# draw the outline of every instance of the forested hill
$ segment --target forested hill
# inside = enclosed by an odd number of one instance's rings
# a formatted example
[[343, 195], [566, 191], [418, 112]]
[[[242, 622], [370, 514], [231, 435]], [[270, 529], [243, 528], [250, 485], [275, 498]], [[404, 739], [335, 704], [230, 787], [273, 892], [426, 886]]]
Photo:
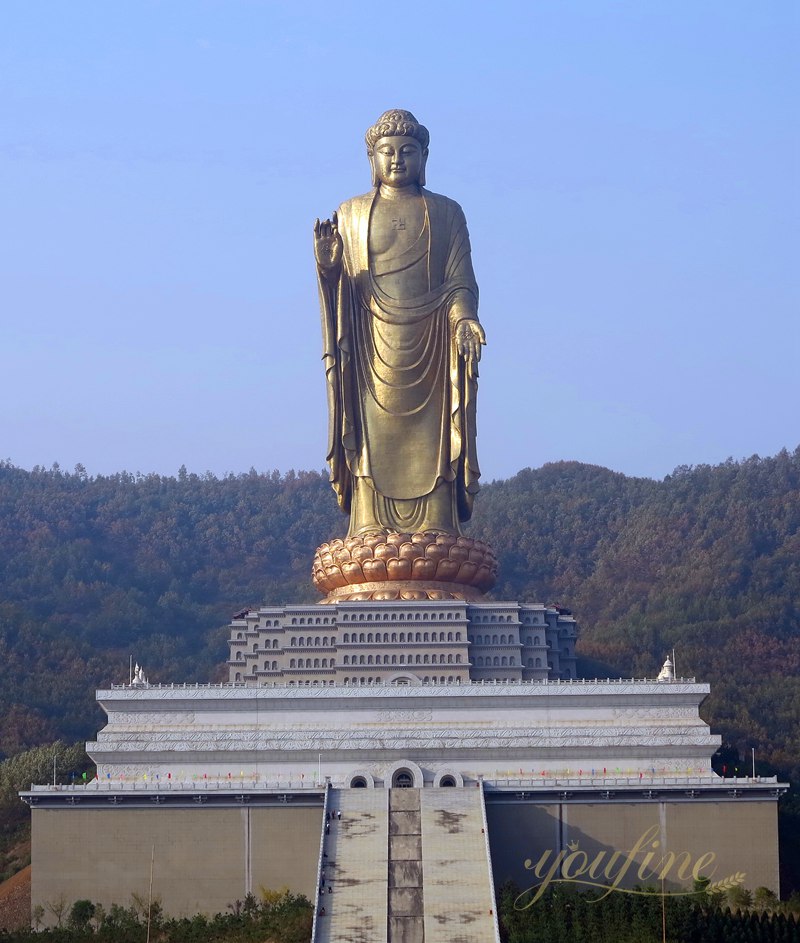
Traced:
[[[314, 600], [308, 572], [314, 547], [345, 528], [324, 474], [246, 474], [222, 478], [181, 473], [176, 478], [122, 474], [93, 478], [56, 469], [24, 471], [0, 462], [0, 708], [3, 718], [0, 753], [60, 737], [92, 737], [101, 720], [92, 700], [95, 687], [127, 679], [129, 653], [145, 666], [151, 681], [216, 680], [224, 677], [226, 624], [232, 613], [248, 605]], [[712, 682], [713, 692], [704, 715], [727, 739], [796, 774], [800, 750], [800, 449], [771, 458], [679, 469], [659, 483], [576, 463], [553, 464], [484, 486], [469, 533], [486, 539], [498, 552], [502, 570], [495, 597], [558, 603], [572, 608], [583, 629], [579, 649], [585, 674], [654, 676], [669, 651], [675, 647], [679, 672]]]

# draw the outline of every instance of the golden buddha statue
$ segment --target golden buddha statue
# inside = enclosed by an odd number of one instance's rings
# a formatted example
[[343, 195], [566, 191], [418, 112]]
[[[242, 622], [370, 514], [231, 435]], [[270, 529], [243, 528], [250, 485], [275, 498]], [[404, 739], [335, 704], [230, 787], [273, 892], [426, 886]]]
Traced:
[[419, 547], [443, 535], [466, 545], [474, 543], [461, 536], [460, 524], [470, 518], [480, 475], [476, 454], [476, 404], [478, 363], [485, 336], [477, 317], [478, 291], [472, 267], [469, 238], [463, 212], [456, 202], [424, 189], [429, 133], [407, 110], [386, 111], [365, 134], [374, 189], [343, 203], [331, 219], [315, 223], [314, 231], [329, 409], [329, 461], [331, 482], [342, 510], [350, 515], [349, 537], [375, 545], [375, 535], [411, 534]]

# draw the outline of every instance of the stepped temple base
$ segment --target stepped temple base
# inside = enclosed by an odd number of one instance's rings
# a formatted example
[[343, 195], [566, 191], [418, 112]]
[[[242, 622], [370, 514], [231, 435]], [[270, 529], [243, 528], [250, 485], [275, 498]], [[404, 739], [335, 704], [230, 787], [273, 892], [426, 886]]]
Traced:
[[[497, 602], [444, 599], [404, 599], [344, 600], [331, 597], [321, 603], [302, 606], [268, 607], [245, 610], [234, 617], [230, 626], [229, 681], [264, 685], [315, 686], [340, 684], [411, 683], [454, 684], [488, 680], [506, 681], [565, 680], [576, 677], [575, 645], [578, 629], [570, 610], [538, 603]], [[395, 582], [391, 591], [397, 593], [404, 584]]]
[[497, 940], [495, 887], [511, 878], [524, 888], [569, 876], [581, 862], [601, 873], [611, 859], [630, 863], [610, 878], [621, 888], [645, 883], [639, 873], [657, 852], [670, 864], [664, 886], [678, 893], [700, 875], [778, 890], [777, 798], [786, 787], [773, 779], [722, 779], [714, 774], [709, 761], [719, 742], [698, 713], [710, 688], [691, 679], [579, 681], [574, 678], [575, 619], [565, 610], [539, 604], [430, 600], [350, 602], [245, 610], [231, 623], [229, 683], [206, 685], [133, 683], [96, 692], [109, 721], [86, 748], [97, 764], [98, 779], [77, 787], [37, 786], [22, 795], [33, 811], [33, 907], [63, 898], [129, 905], [133, 894], [147, 896], [152, 862], [153, 891], [169, 915], [214, 914], [263, 889], [285, 887], [315, 902], [314, 941], [425, 939], [425, 943]]
[[[666, 880], [667, 890], [686, 890], [698, 874], [778, 889], [777, 798], [785, 787], [773, 779], [721, 779], [710, 770], [709, 757], [719, 742], [697, 713], [709, 686], [686, 680], [648, 681], [476, 682], [449, 685], [399, 684], [300, 686], [247, 684], [118, 686], [97, 693], [109, 723], [87, 747], [98, 764], [98, 779], [80, 787], [35, 787], [23, 795], [33, 810], [33, 906], [60, 899], [129, 904], [132, 894], [146, 895], [153, 860], [153, 889], [167, 914], [220, 913], [248, 894], [285, 886], [318, 902], [314, 941], [356, 939], [358, 930], [390, 921], [405, 904], [393, 891], [397, 857], [425, 890], [413, 920], [427, 943], [450, 941], [474, 923], [481, 927], [481, 943], [498, 938], [489, 910], [496, 914], [495, 887], [512, 878], [524, 889], [540, 883], [556, 861], [585, 853], [587, 862], [631, 859], [617, 886], [632, 888], [656, 847], [676, 860]], [[448, 881], [471, 892], [447, 897]], [[436, 923], [448, 899], [447, 925]]]

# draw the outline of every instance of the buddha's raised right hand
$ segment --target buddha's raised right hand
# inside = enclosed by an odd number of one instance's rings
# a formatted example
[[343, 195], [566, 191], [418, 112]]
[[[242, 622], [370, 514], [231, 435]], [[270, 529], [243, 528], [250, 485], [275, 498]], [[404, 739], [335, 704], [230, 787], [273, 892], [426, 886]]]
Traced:
[[338, 275], [341, 266], [343, 250], [343, 244], [341, 236], [338, 231], [338, 221], [336, 212], [334, 212], [332, 218], [321, 222], [317, 219], [314, 226], [315, 256], [318, 267], [325, 277], [334, 277]]

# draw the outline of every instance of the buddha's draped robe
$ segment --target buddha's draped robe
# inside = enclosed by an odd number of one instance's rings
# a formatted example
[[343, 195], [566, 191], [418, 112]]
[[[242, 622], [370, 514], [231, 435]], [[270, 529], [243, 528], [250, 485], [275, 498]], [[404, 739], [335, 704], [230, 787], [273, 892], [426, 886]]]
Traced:
[[[341, 508], [351, 514], [350, 536], [373, 532], [436, 530], [459, 534], [459, 522], [469, 519], [480, 473], [476, 456], [475, 406], [478, 374], [469, 378], [463, 358], [458, 355], [451, 307], [457, 293], [469, 293], [471, 311], [477, 312], [478, 290], [472, 268], [468, 233], [462, 209], [448, 198], [422, 190], [426, 223], [414, 244], [394, 258], [369, 259], [370, 216], [377, 191], [347, 201], [338, 209], [338, 223], [344, 246], [341, 276], [336, 284], [319, 276], [329, 413], [329, 452], [330, 478]], [[389, 277], [396, 287], [402, 274], [423, 265], [428, 292], [417, 297], [390, 297], [385, 287]]]

